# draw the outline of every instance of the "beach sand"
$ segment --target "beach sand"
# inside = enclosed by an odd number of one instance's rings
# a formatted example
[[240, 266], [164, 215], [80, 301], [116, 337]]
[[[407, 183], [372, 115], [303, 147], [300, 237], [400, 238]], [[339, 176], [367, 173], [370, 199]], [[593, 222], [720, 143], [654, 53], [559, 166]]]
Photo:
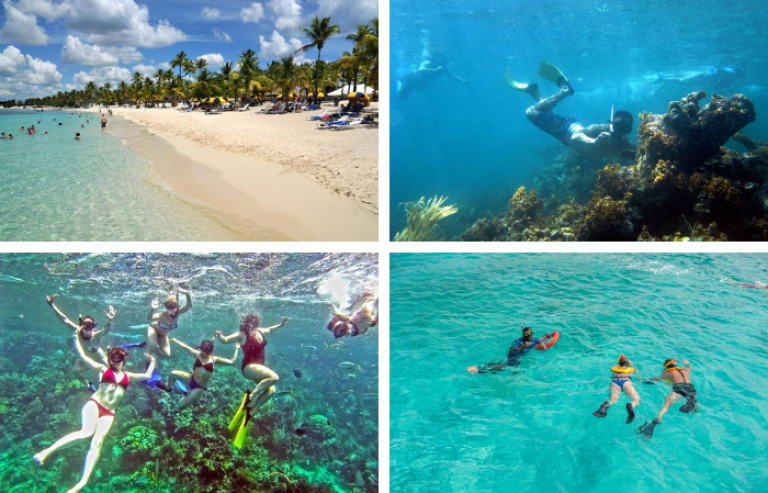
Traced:
[[[129, 109], [113, 108], [113, 114], [140, 125], [141, 131], [131, 125], [109, 125], [108, 130], [123, 138], [131, 149], [152, 162], [152, 168], [173, 192], [211, 206], [223, 212], [225, 217], [241, 217], [244, 224], [256, 224], [270, 232], [262, 240], [337, 241], [375, 241], [378, 236], [378, 128], [366, 125], [345, 131], [318, 130], [315, 123], [305, 119], [320, 112], [274, 115], [258, 114], [259, 108], [246, 112], [226, 112], [216, 115], [206, 115], [201, 112], [180, 112], [170, 108]], [[369, 110], [376, 111], [375, 102]]]

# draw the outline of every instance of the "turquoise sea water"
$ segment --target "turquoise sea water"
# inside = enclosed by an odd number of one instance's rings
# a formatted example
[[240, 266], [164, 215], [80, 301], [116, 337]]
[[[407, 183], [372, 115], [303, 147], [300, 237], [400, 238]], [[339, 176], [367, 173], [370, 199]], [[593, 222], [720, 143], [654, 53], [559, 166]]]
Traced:
[[[516, 254], [392, 254], [391, 259], [391, 490], [414, 492], [545, 492], [594, 493], [618, 491], [755, 492], [768, 491], [768, 396], [768, 332], [765, 321], [768, 298], [762, 289], [740, 289], [719, 281], [727, 277], [743, 282], [768, 281], [768, 255]], [[649, 442], [637, 437], [636, 428], [655, 417], [671, 387], [658, 383], [654, 386], [635, 383], [641, 398], [634, 424], [625, 424], [627, 396], [623, 396], [603, 420], [591, 415], [609, 395], [610, 369], [622, 352], [630, 358], [643, 376], [659, 376], [665, 358], [688, 359], [693, 366], [692, 380], [698, 390], [701, 409], [692, 415], [678, 412], [682, 400], [671, 408]], [[511, 342], [520, 336], [520, 323], [531, 326], [537, 338], [557, 329], [561, 334], [560, 342], [546, 352], [531, 351], [515, 371], [474, 375], [464, 369], [505, 357]]]
[[[407, 225], [404, 210], [399, 204], [437, 195], [450, 196], [449, 203], [458, 205], [459, 213], [440, 222], [449, 240], [460, 234], [478, 218], [502, 212], [519, 186], [532, 187], [537, 176], [568, 149], [526, 120], [525, 111], [535, 101], [527, 94], [508, 89], [503, 78], [508, 67], [514, 79], [528, 83], [538, 83], [543, 98], [556, 93], [556, 85], [536, 75], [541, 61], [557, 65], [571, 82], [576, 94], [559, 103], [554, 113], [588, 123], [606, 123], [613, 105], [635, 116], [635, 131], [641, 112], [664, 113], [670, 104], [697, 90], [729, 96], [740, 92], [752, 100], [759, 117], [743, 131], [756, 139], [768, 140], [768, 121], [763, 117], [768, 106], [767, 62], [768, 38], [763, 35], [768, 19], [766, 3], [754, 0], [694, 1], [571, 0], [567, 2], [547, 0], [532, 2], [489, 0], [481, 2], [391, 0], [391, 63], [390, 238]], [[443, 74], [427, 81], [405, 97], [398, 97], [396, 86], [425, 61], [447, 68], [465, 84]], [[629, 140], [638, 141], [634, 131]]]
[[[267, 335], [266, 364], [280, 376], [273, 399], [253, 418], [248, 438], [240, 451], [231, 446], [232, 434], [227, 428], [246, 389], [255, 385], [241, 376], [242, 350], [233, 367], [218, 363], [200, 402], [176, 415], [172, 408], [182, 397], [132, 382], [117, 410], [115, 420], [102, 448], [102, 455], [84, 493], [218, 493], [226, 491], [372, 493], [378, 490], [378, 332], [374, 329], [359, 337], [343, 339], [339, 345], [325, 326], [332, 315], [327, 303], [333, 301], [345, 311], [358, 293], [378, 288], [378, 258], [370, 254], [4, 254], [0, 255], [0, 485], [4, 493], [61, 493], [79, 481], [90, 440], [81, 440], [69, 448], [55, 451], [40, 468], [32, 463], [31, 456], [81, 426], [80, 412], [90, 395], [85, 382], [99, 377], [93, 371], [76, 371], [72, 333], [47, 306], [45, 296], [59, 293], [58, 307], [76, 321], [79, 314], [92, 314], [102, 329], [107, 321], [102, 311], [113, 305], [117, 312], [111, 331], [95, 338], [93, 344], [102, 348], [146, 340], [147, 316], [153, 297], [165, 298], [179, 284], [191, 290], [193, 307], [181, 317], [172, 335], [194, 348], [216, 331], [235, 333], [244, 314], [259, 313], [265, 326], [275, 325], [286, 315], [289, 324]], [[166, 380], [171, 370], [191, 371], [195, 358], [173, 343], [171, 358], [160, 358], [159, 374]], [[331, 425], [301, 437], [294, 432], [315, 415], [325, 416]], [[127, 369], [144, 372], [143, 349], [128, 349]], [[215, 342], [214, 355], [231, 359], [235, 345]], [[143, 439], [132, 440], [138, 431]]]
[[[100, 129], [99, 116], [92, 114], [85, 116], [63, 112], [0, 111], [0, 131], [13, 134], [13, 140], [0, 139], [0, 240], [7, 241], [231, 241], [242, 237], [218, 220], [213, 209], [184, 200], [170, 192], [150, 169], [149, 163], [126, 147], [122, 140]], [[30, 136], [19, 128], [35, 124], [37, 135]], [[74, 137], [77, 131], [83, 136], [78, 142]]]

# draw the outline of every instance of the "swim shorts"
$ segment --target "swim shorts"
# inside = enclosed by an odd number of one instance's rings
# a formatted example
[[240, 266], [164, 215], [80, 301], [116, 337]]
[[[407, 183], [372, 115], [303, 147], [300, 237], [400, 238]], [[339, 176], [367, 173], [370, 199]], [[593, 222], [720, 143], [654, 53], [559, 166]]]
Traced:
[[533, 121], [534, 124], [540, 129], [556, 138], [565, 145], [569, 145], [570, 133], [570, 129], [573, 124], [578, 123], [578, 120], [572, 117], [565, 117], [557, 115], [551, 112], [539, 112]]

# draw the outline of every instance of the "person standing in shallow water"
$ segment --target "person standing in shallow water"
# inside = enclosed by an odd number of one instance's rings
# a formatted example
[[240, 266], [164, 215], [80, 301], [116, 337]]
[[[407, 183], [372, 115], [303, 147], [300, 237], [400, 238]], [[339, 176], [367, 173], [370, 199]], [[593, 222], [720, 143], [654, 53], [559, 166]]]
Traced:
[[102, 115], [101, 120], [101, 130], [104, 131], [107, 125], [107, 119], [106, 115]]
[[154, 312], [160, 308], [159, 299], [155, 298], [151, 304], [151, 308], [148, 314], [148, 318], [151, 322], [148, 329], [148, 345], [150, 351], [154, 351], [158, 354], [165, 357], [170, 357], [171, 353], [170, 344], [168, 334], [178, 327], [180, 315], [189, 311], [192, 307], [192, 302], [190, 292], [179, 287], [178, 292], [184, 294], [186, 298], [186, 304], [180, 308], [177, 296], [169, 296], [164, 303], [165, 311], [158, 313]]
[[526, 110], [526, 115], [529, 121], [564, 144], [573, 148], [577, 152], [594, 157], [620, 157], [633, 158], [637, 147], [628, 140], [627, 135], [631, 133], [633, 128], [633, 119], [631, 113], [624, 111], [616, 111], [607, 124], [584, 125], [575, 118], [559, 116], [552, 112], [558, 103], [575, 92], [570, 83], [558, 68], [543, 61], [538, 71], [540, 76], [556, 84], [561, 90], [547, 98], [542, 98], [537, 83], [522, 83], [512, 79], [508, 68], [505, 77], [506, 84], [513, 90], [528, 93], [537, 102]]
[[250, 395], [248, 407], [251, 413], [267, 402], [275, 391], [274, 386], [279, 380], [278, 374], [266, 366], [265, 349], [267, 342], [265, 336], [275, 330], [284, 326], [289, 322], [285, 316], [280, 324], [264, 328], [260, 327], [260, 317], [255, 314], [248, 314], [241, 323], [239, 331], [225, 337], [219, 329], [214, 334], [222, 343], [230, 343], [235, 342], [239, 343], [243, 351], [243, 358], [241, 366], [241, 370], [244, 377], [257, 383]]
[[82, 479], [66, 493], [76, 493], [82, 490], [87, 483], [99, 458], [104, 440], [114, 421], [116, 408], [122, 399], [130, 381], [142, 381], [150, 378], [155, 368], [155, 358], [148, 354], [149, 364], [146, 372], [142, 374], [123, 371], [126, 352], [123, 348], [114, 348], [110, 350], [107, 365], [90, 358], [85, 352], [80, 342], [80, 328], [75, 336], [75, 346], [82, 360], [88, 365], [101, 373], [99, 388], [90, 398], [83, 407], [81, 413], [82, 421], [81, 430], [66, 435], [49, 447], [38, 453], [33, 458], [39, 465], [43, 465], [48, 456], [53, 452], [80, 439], [91, 438], [91, 444], [85, 460]]

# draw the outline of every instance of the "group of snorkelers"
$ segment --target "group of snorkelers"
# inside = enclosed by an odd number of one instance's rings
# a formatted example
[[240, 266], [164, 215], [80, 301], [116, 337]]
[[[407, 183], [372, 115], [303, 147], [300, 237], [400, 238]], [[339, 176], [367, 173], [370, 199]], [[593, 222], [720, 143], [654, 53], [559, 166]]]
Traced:
[[[672, 386], [672, 392], [667, 396], [666, 401], [656, 418], [640, 427], [638, 432], [648, 439], [652, 438], [656, 426], [661, 423], [662, 418], [672, 404], [682, 397], [686, 397], [686, 403], [679, 408], [682, 413], [691, 413], [697, 409], [697, 392], [691, 381], [690, 373], [693, 368], [687, 360], [683, 360], [684, 367], [678, 367], [675, 359], [667, 359], [664, 363], [664, 368], [660, 376], [643, 380], [630, 360], [625, 356], [621, 354], [616, 365], [611, 368], [612, 374], [612, 379], [609, 385], [610, 399], [602, 403], [599, 409], [592, 414], [597, 417], [606, 417], [609, 408], [617, 402], [622, 392], [626, 394], [632, 401], [626, 404], [627, 415], [626, 424], [632, 423], [635, 418], [634, 410], [641, 400], [632, 382], [632, 376], [636, 375], [639, 381], [646, 384], [652, 384], [657, 381], [663, 381]], [[471, 373], [496, 373], [519, 365], [523, 356], [533, 349], [542, 350], [548, 349], [544, 342], [552, 334], [548, 334], [540, 339], [535, 339], [533, 330], [529, 327], [522, 326], [522, 337], [515, 340], [509, 349], [506, 362], [491, 362], [481, 367], [475, 366], [466, 369]]]
[[[158, 298], [153, 300], [147, 315], [149, 323], [146, 341], [110, 347], [105, 351], [96, 342], [96, 338], [108, 334], [117, 312], [112, 305], [105, 313], [107, 320], [102, 329], [98, 329], [96, 319], [90, 315], [81, 315], [75, 323], [55, 305], [58, 294], [47, 297], [49, 306], [65, 325], [74, 330], [74, 343], [79, 359], [74, 368], [78, 371], [96, 370], [99, 374], [97, 386], [88, 381], [92, 394], [81, 410], [82, 423], [81, 429], [65, 436], [34, 456], [36, 462], [41, 466], [51, 453], [80, 439], [92, 438], [81, 480], [66, 493], [77, 493], [85, 487], [100, 455], [104, 440], [114, 421], [116, 410], [131, 382], [142, 382], [149, 386], [170, 392], [176, 389], [185, 395], [175, 408], [181, 410], [197, 401], [207, 389], [216, 364], [234, 365], [240, 349], [244, 352], [240, 370], [244, 378], [257, 384], [252, 391], [246, 392], [229, 429], [235, 432], [234, 446], [242, 448], [253, 414], [273, 396], [279, 375], [266, 365], [265, 352], [267, 341], [265, 336], [287, 324], [289, 318], [283, 317], [281, 323], [262, 328], [260, 315], [250, 314], [243, 318], [237, 331], [227, 336], [220, 330], [215, 331], [214, 338], [225, 344], [235, 344], [234, 355], [229, 359], [213, 355], [214, 343], [211, 339], [203, 340], [199, 346], [193, 347], [169, 335], [179, 327], [180, 316], [192, 308], [191, 293], [180, 288], [177, 293], [185, 295], [185, 305], [180, 305], [178, 295], [169, 296], [165, 301], [162, 312]], [[333, 318], [328, 325], [335, 337], [362, 335], [379, 321], [375, 313], [377, 299], [373, 293], [365, 292], [353, 303], [351, 315], [345, 315], [332, 304]], [[195, 357], [191, 371], [172, 370], [166, 383], [156, 371], [156, 356], [167, 357], [171, 355], [171, 341]], [[147, 348], [145, 372], [126, 371], [124, 367], [129, 348]]]
[[657, 417], [641, 426], [637, 431], [648, 439], [652, 438], [656, 426], [661, 423], [662, 418], [672, 404], [684, 396], [687, 402], [681, 406], [679, 410], [684, 413], [690, 413], [697, 410], [697, 391], [691, 381], [690, 372], [694, 369], [687, 360], [683, 360], [684, 367], [678, 367], [676, 359], [667, 359], [664, 363], [662, 372], [659, 376], [643, 380], [630, 360], [623, 354], [619, 357], [616, 366], [611, 367], [612, 379], [609, 385], [610, 399], [602, 403], [600, 408], [592, 414], [599, 418], [606, 417], [609, 407], [617, 402], [622, 392], [626, 394], [632, 401], [625, 406], [628, 414], [625, 424], [633, 423], [635, 416], [634, 409], [640, 404], [640, 397], [632, 382], [632, 376], [636, 375], [640, 383], [651, 384], [657, 381], [662, 381], [672, 386], [672, 391], [668, 396]]

